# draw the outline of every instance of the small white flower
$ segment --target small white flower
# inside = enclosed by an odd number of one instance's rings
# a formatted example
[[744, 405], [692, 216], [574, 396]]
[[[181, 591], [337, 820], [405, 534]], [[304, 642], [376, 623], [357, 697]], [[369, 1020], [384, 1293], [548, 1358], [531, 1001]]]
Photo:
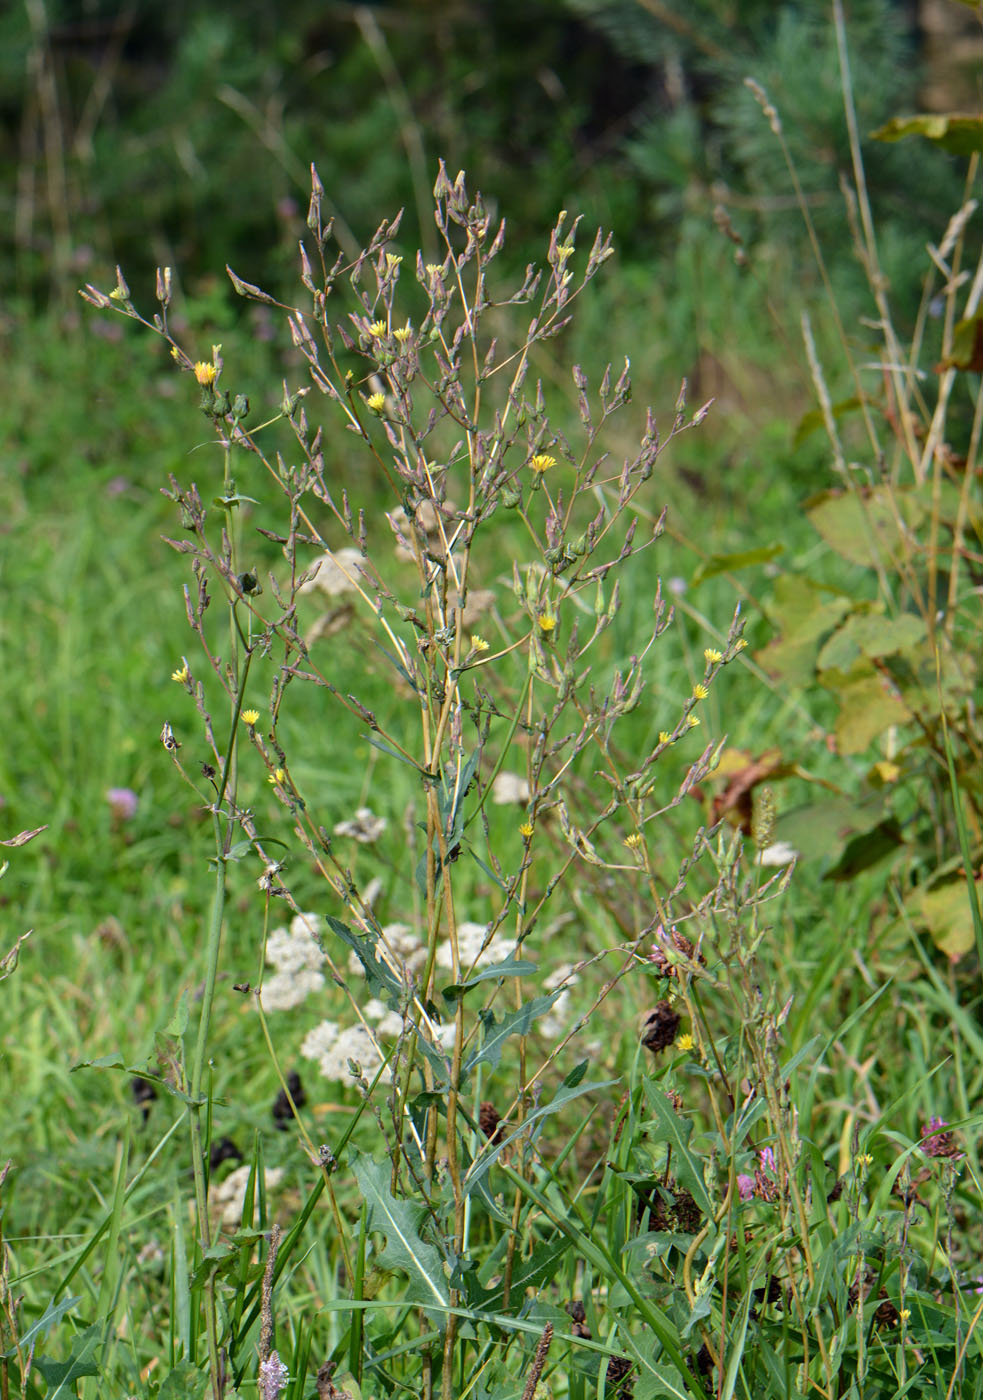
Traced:
[[518, 774], [507, 771], [501, 771], [496, 777], [492, 785], [492, 800], [495, 805], [519, 804], [524, 805], [528, 802], [530, 795], [530, 788], [527, 779]]
[[774, 867], [787, 866], [797, 859], [800, 853], [788, 842], [777, 842], [762, 850], [758, 856], [758, 863], [763, 866]]
[[386, 819], [375, 815], [369, 807], [361, 807], [356, 810], [354, 818], [339, 823], [333, 828], [335, 836], [349, 837], [362, 844], [372, 844], [383, 834], [387, 825]]
[[295, 917], [291, 922], [290, 929], [279, 927], [271, 931], [267, 939], [266, 962], [280, 973], [291, 973], [306, 969], [317, 970], [323, 964], [324, 956], [315, 940], [315, 935], [320, 933], [323, 922], [319, 915], [303, 914]]

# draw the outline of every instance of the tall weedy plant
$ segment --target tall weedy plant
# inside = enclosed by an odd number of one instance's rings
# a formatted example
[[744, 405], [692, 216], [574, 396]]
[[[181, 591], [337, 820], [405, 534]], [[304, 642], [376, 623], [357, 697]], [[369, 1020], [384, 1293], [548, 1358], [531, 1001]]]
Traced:
[[[183, 532], [170, 543], [191, 562], [185, 604], [198, 655], [173, 673], [189, 702], [163, 729], [162, 744], [206, 805], [214, 832], [214, 881], [197, 1030], [176, 1018], [169, 1078], [190, 1119], [197, 1235], [193, 1298], [202, 1308], [211, 1390], [217, 1399], [260, 1358], [260, 1393], [303, 1395], [314, 1336], [326, 1362], [317, 1390], [331, 1395], [331, 1366], [347, 1367], [350, 1391], [371, 1371], [373, 1385], [452, 1397], [520, 1375], [531, 1393], [546, 1364], [555, 1316], [535, 1300], [549, 1286], [581, 1304], [565, 1340], [579, 1391], [606, 1361], [612, 1388], [632, 1371], [692, 1378], [683, 1324], [700, 1296], [691, 1273], [737, 1201], [733, 1161], [722, 1205], [712, 1202], [668, 1098], [631, 1092], [631, 1134], [669, 1144], [658, 1171], [666, 1189], [681, 1169], [710, 1219], [679, 1258], [681, 1315], [665, 1313], [625, 1234], [600, 1225], [613, 1183], [601, 1150], [578, 1147], [604, 1084], [586, 1080], [594, 1015], [633, 970], [672, 978], [703, 1048], [721, 1151], [733, 1147], [733, 1081], [716, 1052], [699, 994], [708, 939], [734, 973], [753, 1036], [766, 1016], [740, 929], [773, 886], [739, 879], [739, 849], [692, 831], [683, 850], [665, 838], [666, 817], [714, 766], [718, 746], [693, 742], [707, 688], [743, 647], [737, 615], [695, 686], [646, 685], [671, 616], [653, 561], [663, 519], [648, 502], [659, 454], [707, 413], [687, 411], [684, 387], [665, 425], [647, 411], [635, 452], [614, 462], [605, 444], [632, 397], [628, 362], [595, 385], [574, 365], [575, 432], [562, 432], [538, 373], [544, 343], [562, 334], [579, 296], [613, 252], [600, 232], [585, 255], [576, 247], [580, 223], [561, 214], [550, 236], [545, 266], [502, 294], [495, 278], [506, 229], [441, 166], [433, 195], [441, 261], [400, 252], [398, 219], [383, 222], [356, 259], [336, 255], [316, 171], [300, 262], [305, 304], [287, 307], [229, 270], [237, 293], [285, 315], [303, 383], [284, 384], [278, 411], [260, 425], [217, 348], [201, 360], [171, 332], [171, 270], [157, 274], [157, 313], [145, 320], [121, 276], [109, 294], [87, 287], [85, 299], [155, 330], [198, 391], [221, 451], [221, 482], [169, 481]], [[347, 1002], [352, 1030], [327, 1022], [309, 1032], [302, 1051], [347, 1085], [358, 1105], [344, 1134], [322, 1145], [295, 1080], [280, 1078], [318, 1180], [290, 1233], [270, 1247], [264, 1280], [228, 1269], [229, 1250], [251, 1255], [253, 1235], [217, 1240], [207, 1184], [210, 1040], [232, 864], [254, 857], [267, 918], [255, 1002], [275, 1057], [272, 1013], [311, 994]], [[323, 723], [376, 754], [372, 800], [338, 823], [338, 793], [358, 786], [342, 771], [329, 789], [313, 778], [291, 701], [315, 690]], [[290, 1365], [276, 1352], [273, 1286], [312, 1236], [329, 1254], [337, 1296], [322, 1327], [292, 1319]], [[645, 635], [624, 636], [619, 578], [627, 567], [652, 602]], [[666, 998], [645, 1024], [645, 1042], [655, 1054], [672, 1047], [681, 1017]], [[756, 1068], [778, 1086], [773, 1018]], [[322, 1241], [314, 1204], [326, 1192], [333, 1222]], [[293, 910], [290, 931], [268, 928], [278, 903]], [[791, 1192], [789, 1230], [805, 1229], [804, 1205]], [[403, 813], [403, 833], [388, 857], [383, 833]]]

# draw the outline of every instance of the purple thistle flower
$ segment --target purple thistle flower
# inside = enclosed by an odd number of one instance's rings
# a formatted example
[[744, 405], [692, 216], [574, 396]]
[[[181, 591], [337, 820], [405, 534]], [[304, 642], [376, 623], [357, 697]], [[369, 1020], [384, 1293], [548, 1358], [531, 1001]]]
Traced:
[[107, 790], [105, 795], [115, 819], [121, 822], [132, 820], [136, 813], [138, 806], [138, 798], [136, 793], [131, 789], [123, 787], [114, 787]]
[[961, 1159], [964, 1154], [958, 1148], [954, 1132], [948, 1129], [946, 1120], [933, 1116], [921, 1129], [921, 1148], [925, 1156], [955, 1160]]

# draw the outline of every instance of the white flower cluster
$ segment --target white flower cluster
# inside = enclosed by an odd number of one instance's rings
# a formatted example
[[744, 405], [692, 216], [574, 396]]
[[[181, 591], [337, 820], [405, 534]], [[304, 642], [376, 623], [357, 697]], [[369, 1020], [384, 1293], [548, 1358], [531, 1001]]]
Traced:
[[[220, 1183], [211, 1183], [209, 1189], [209, 1202], [219, 1208], [222, 1226], [235, 1228], [241, 1220], [247, 1186], [251, 1168], [247, 1164], [236, 1168]], [[274, 1190], [284, 1176], [284, 1168], [265, 1168], [265, 1186], [267, 1191]]]
[[[303, 1057], [316, 1063], [322, 1075], [329, 1080], [351, 1083], [352, 1078], [349, 1061], [356, 1061], [360, 1066], [363, 1077], [372, 1081], [383, 1062], [383, 1056], [373, 1035], [362, 1024], [343, 1029], [334, 1022], [326, 1020], [311, 1030], [301, 1044], [300, 1052]], [[387, 1065], [381, 1082], [391, 1083], [391, 1073]]]
[[[474, 966], [494, 964], [503, 961], [514, 953], [514, 942], [497, 934], [485, 945], [488, 934], [488, 925], [465, 921], [458, 925], [457, 934], [459, 960], [462, 972], [466, 973]], [[437, 950], [436, 961], [439, 967], [449, 970], [453, 969], [453, 954], [450, 940], [446, 939]]]
[[260, 1001], [265, 1012], [289, 1009], [299, 1005], [311, 994], [324, 986], [324, 977], [320, 970], [324, 957], [316, 940], [323, 928], [323, 921], [319, 915], [308, 913], [295, 915], [288, 929], [281, 927], [273, 930], [267, 939], [266, 962], [276, 969], [272, 976], [265, 978], [260, 993]]
[[561, 964], [543, 981], [545, 990], [550, 992], [562, 987], [559, 995], [547, 1014], [539, 1022], [539, 1029], [544, 1036], [551, 1040], [559, 1038], [566, 1029], [570, 1013], [570, 988], [578, 982], [580, 978], [574, 973], [572, 964]]
[[364, 557], [357, 548], [347, 547], [334, 552], [327, 552], [310, 567], [307, 578], [298, 588], [298, 593], [303, 594], [319, 591], [330, 597], [339, 596], [356, 590], [356, 581], [362, 577], [361, 566]]

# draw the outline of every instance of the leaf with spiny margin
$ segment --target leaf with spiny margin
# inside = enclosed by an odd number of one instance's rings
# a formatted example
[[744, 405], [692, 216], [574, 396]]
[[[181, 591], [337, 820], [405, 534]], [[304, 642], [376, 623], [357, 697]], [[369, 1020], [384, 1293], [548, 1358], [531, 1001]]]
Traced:
[[674, 1111], [663, 1090], [647, 1078], [644, 1082], [645, 1094], [656, 1121], [655, 1140], [667, 1142], [672, 1148], [673, 1171], [678, 1183], [690, 1191], [704, 1216], [712, 1215], [713, 1209], [698, 1161], [689, 1148], [688, 1143], [693, 1127], [691, 1120], [683, 1118]]
[[532, 999], [516, 1011], [506, 1014], [501, 1021], [496, 1022], [493, 1011], [485, 1010], [479, 1013], [484, 1027], [484, 1036], [481, 1044], [468, 1060], [462, 1073], [469, 1074], [478, 1064], [487, 1063], [495, 1067], [500, 1063], [502, 1051], [505, 1043], [511, 1036], [528, 1034], [534, 1020], [545, 1014], [561, 994], [561, 988], [548, 995]]
[[385, 1250], [378, 1260], [380, 1267], [398, 1270], [409, 1278], [407, 1301], [421, 1304], [427, 1312], [432, 1312], [437, 1325], [444, 1329], [449, 1303], [449, 1289], [441, 1257], [435, 1246], [422, 1240], [419, 1234], [420, 1223], [425, 1214], [424, 1205], [394, 1198], [390, 1189], [390, 1166], [388, 1162], [377, 1162], [367, 1155], [354, 1151], [352, 1157], [352, 1165], [360, 1190], [369, 1210], [368, 1228], [385, 1235]]
[[61, 1362], [45, 1356], [36, 1357], [33, 1364], [41, 1373], [47, 1385], [46, 1400], [54, 1400], [63, 1395], [76, 1396], [76, 1381], [83, 1377], [100, 1375], [100, 1368], [95, 1359], [102, 1348], [106, 1328], [104, 1321], [97, 1321], [73, 1337], [69, 1357]]

